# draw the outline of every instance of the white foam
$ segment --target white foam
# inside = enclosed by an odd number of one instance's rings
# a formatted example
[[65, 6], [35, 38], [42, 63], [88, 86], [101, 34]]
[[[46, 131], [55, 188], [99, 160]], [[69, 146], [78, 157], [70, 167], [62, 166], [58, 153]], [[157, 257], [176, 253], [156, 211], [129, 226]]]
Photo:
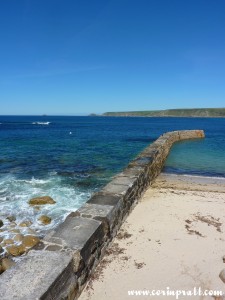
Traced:
[[52, 122], [34, 122], [31, 124], [42, 125], [48, 125]]
[[[0, 182], [0, 190], [2, 192], [0, 199], [0, 206], [1, 218], [7, 228], [7, 221], [6, 217], [10, 215], [16, 215], [16, 223], [19, 224], [23, 221], [28, 220], [32, 221], [30, 228], [35, 230], [42, 235], [48, 230], [53, 228], [63, 221], [70, 212], [75, 211], [90, 197], [90, 193], [88, 191], [84, 193], [78, 189], [74, 188], [73, 186], [67, 185], [62, 182], [62, 178], [54, 173], [54, 176], [49, 174], [47, 178], [43, 179], [37, 178], [25, 179], [27, 180], [18, 179], [12, 174], [1, 177]], [[47, 195], [51, 197], [57, 202], [53, 205], [46, 205], [39, 210], [37, 210], [28, 203], [31, 198], [39, 196], [45, 196]], [[45, 214], [52, 218], [52, 222], [47, 226], [43, 226], [38, 221], [39, 217], [44, 214]], [[1, 234], [1, 236], [7, 234], [7, 230]]]
[[53, 172], [49, 172], [50, 177], [51, 176], [53, 176], [57, 175], [57, 172], [56, 171], [51, 171]]
[[50, 180], [49, 179], [45, 180], [41, 179], [35, 179], [33, 176], [31, 180], [24, 180], [24, 182], [32, 185], [40, 185], [45, 184], [50, 182]]

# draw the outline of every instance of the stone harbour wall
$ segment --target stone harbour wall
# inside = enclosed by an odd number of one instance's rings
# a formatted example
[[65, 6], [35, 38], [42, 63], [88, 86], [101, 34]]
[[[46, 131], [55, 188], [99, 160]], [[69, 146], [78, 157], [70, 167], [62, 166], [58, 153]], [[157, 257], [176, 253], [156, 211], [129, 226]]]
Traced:
[[184, 130], [165, 133], [136, 157], [128, 166], [100, 191], [96, 193], [78, 210], [72, 213], [66, 218], [64, 222], [51, 232], [17, 264], [2, 274], [0, 278], [0, 300], [31, 300], [35, 299], [48, 300], [74, 300], [78, 298], [88, 279], [101, 259], [108, 245], [116, 234], [123, 221], [148, 187], [159, 174], [162, 169], [171, 147], [176, 142], [189, 139], [203, 138], [205, 133], [201, 130]]

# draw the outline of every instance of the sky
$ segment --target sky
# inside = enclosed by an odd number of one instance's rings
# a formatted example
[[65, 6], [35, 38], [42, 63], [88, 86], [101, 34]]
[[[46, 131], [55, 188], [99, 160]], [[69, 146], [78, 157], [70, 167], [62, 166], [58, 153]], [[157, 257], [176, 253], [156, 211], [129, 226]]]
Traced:
[[0, 0], [0, 115], [36, 115], [40, 114], [59, 115], [74, 115], [115, 111], [136, 111], [178, 108], [225, 107], [225, 0], [78, 0]]

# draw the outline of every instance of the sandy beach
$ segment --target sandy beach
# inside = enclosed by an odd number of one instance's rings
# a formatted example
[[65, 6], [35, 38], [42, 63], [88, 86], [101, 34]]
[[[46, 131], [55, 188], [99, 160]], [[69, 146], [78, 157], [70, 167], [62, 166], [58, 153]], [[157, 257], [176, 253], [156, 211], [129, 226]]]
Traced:
[[[153, 185], [148, 189], [122, 226], [117, 236], [112, 242], [103, 259], [79, 299], [84, 300], [119, 300], [148, 298], [153, 299], [176, 299], [176, 296], [134, 296], [128, 295], [128, 291], [156, 290], [165, 291], [193, 290], [194, 288], [203, 290], [217, 290], [225, 292], [225, 286], [218, 274], [225, 268], [223, 260], [225, 253], [225, 179], [161, 174]], [[217, 299], [225, 299], [221, 297], [203, 296], [182, 296], [177, 299]]]

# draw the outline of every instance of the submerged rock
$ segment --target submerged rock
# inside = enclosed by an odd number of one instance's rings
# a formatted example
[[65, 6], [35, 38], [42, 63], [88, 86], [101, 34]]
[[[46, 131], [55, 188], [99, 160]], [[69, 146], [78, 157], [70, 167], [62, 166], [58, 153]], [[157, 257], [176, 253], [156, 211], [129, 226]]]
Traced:
[[54, 204], [56, 203], [51, 197], [47, 196], [44, 196], [40, 197], [36, 197], [29, 200], [29, 204], [32, 205], [39, 205]]
[[12, 215], [10, 216], [9, 216], [5, 219], [7, 219], [11, 222], [12, 222], [16, 221], [16, 217]]
[[9, 254], [13, 256], [19, 256], [23, 254], [24, 252], [25, 254], [25, 249], [24, 245], [13, 245], [6, 248], [6, 249]]
[[9, 226], [9, 228], [14, 228], [18, 225], [14, 222], [11, 222]]
[[26, 230], [27, 234], [34, 235], [36, 235], [36, 231], [30, 228], [29, 228]]
[[2, 270], [5, 271], [10, 268], [14, 265], [15, 265], [15, 262], [12, 260], [8, 258], [3, 258], [1, 264]]
[[4, 224], [2, 220], [0, 218], [0, 226], [1, 228]]
[[13, 244], [14, 244], [14, 243], [13, 239], [5, 239], [3, 243], [6, 245]]
[[23, 222], [22, 222], [18, 225], [21, 227], [28, 227], [33, 223], [30, 221], [25, 221]]
[[27, 248], [31, 248], [37, 244], [40, 240], [38, 237], [31, 235], [27, 235], [26, 237], [25, 235], [22, 241], [22, 245]]
[[41, 215], [43, 216], [40, 216], [38, 220], [44, 225], [47, 225], [51, 223], [51, 218], [45, 215]]
[[15, 233], [20, 233], [20, 230], [18, 229], [11, 229], [10, 232]]
[[36, 206], [35, 204], [34, 209], [34, 210], [39, 211], [40, 211], [41, 207], [40, 206]]
[[18, 233], [18, 235], [17, 233], [14, 237], [14, 241], [17, 242], [21, 242], [23, 240], [24, 236], [23, 235]]

